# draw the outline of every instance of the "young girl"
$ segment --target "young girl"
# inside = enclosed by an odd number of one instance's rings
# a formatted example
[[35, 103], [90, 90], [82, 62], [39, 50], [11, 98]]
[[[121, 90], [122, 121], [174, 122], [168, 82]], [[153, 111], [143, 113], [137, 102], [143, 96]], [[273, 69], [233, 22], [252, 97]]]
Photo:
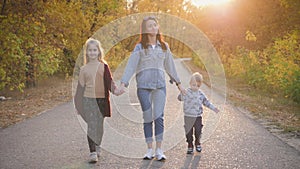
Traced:
[[110, 71], [109, 67], [104, 60], [104, 55], [103, 50], [99, 41], [91, 38], [87, 40], [85, 47], [86, 47], [84, 58], [85, 64], [80, 70], [78, 84], [75, 96], [75, 106], [78, 112], [83, 118], [87, 122], [88, 128], [87, 135], [88, 143], [90, 151], [89, 162], [97, 162], [100, 154], [100, 145], [102, 140], [103, 132], [103, 127], [104, 117], [110, 117], [111, 113], [109, 91], [117, 95], [120, 93], [117, 90]]
[[[196, 151], [201, 152], [202, 148], [201, 147], [200, 140], [203, 126], [202, 121], [203, 108], [202, 105], [206, 106], [207, 107], [216, 112], [220, 112], [219, 111], [213, 104], [211, 104], [204, 94], [200, 89], [203, 79], [201, 74], [197, 72], [192, 75], [192, 76], [190, 80], [190, 86], [186, 91], [186, 95], [179, 94], [178, 99], [179, 101], [183, 101], [184, 103], [184, 108], [183, 106], [184, 114], [184, 125], [186, 136], [186, 140], [188, 144], [187, 154], [189, 154], [193, 153], [193, 134], [194, 132], [195, 140], [195, 145]], [[195, 132], [192, 131], [195, 130]]]
[[127, 87], [132, 76], [136, 73], [137, 89], [137, 95], [143, 112], [144, 126], [144, 134], [148, 149], [143, 159], [152, 159], [154, 153], [152, 148], [153, 136], [153, 124], [156, 144], [155, 156], [157, 160], [162, 161], [166, 159], [166, 158], [161, 147], [163, 139], [164, 125], [164, 108], [166, 100], [166, 93], [165, 70], [170, 77], [171, 81], [175, 82], [181, 92], [184, 92], [184, 88], [181, 87], [180, 80], [177, 74], [172, 54], [168, 45], [164, 42], [160, 33], [157, 19], [151, 16], [149, 17], [145, 17], [142, 22], [141, 27], [140, 41], [135, 47], [129, 59], [122, 77], [120, 91], [124, 92], [124, 87]]

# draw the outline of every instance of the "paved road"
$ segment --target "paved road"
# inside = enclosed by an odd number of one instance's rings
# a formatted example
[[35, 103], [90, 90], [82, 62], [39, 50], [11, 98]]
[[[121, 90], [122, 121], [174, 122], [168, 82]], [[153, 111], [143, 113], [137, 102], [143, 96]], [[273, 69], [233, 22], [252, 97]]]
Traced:
[[[72, 102], [65, 103], [44, 112], [37, 116], [4, 129], [0, 129], [0, 169], [10, 169], [29, 168], [27, 169], [53, 168], [58, 169], [63, 168], [103, 168], [107, 169], [118, 168], [141, 168], [145, 169], [156, 168], [178, 168], [182, 169], [189, 168], [218, 168], [222, 169], [227, 168], [238, 168], [245, 169], [249, 168], [292, 169], [300, 168], [300, 152], [286, 144], [276, 137], [271, 134], [262, 126], [228, 103], [224, 102], [224, 97], [217, 94], [205, 86], [202, 89], [212, 101], [222, 109], [222, 113], [216, 114], [206, 109], [204, 118], [205, 124], [202, 140], [203, 146], [203, 152], [192, 155], [186, 155], [186, 144], [184, 138], [181, 105], [176, 99], [178, 92], [175, 86], [167, 85], [167, 102], [165, 116], [165, 128], [164, 149], [166, 150], [167, 162], [160, 162], [153, 160], [149, 161], [145, 161], [140, 158], [146, 150], [146, 146], [143, 139], [142, 124], [140, 109], [135, 92], [135, 85], [133, 80], [127, 93], [119, 97], [112, 97], [113, 111], [113, 117], [105, 119], [105, 130], [100, 161], [94, 165], [87, 162], [88, 153], [88, 149], [85, 131], [85, 124], [80, 122], [80, 118], [74, 114], [74, 110]], [[177, 59], [176, 65], [181, 78], [183, 82], [187, 82], [190, 74]], [[187, 86], [187, 83], [182, 84]]]

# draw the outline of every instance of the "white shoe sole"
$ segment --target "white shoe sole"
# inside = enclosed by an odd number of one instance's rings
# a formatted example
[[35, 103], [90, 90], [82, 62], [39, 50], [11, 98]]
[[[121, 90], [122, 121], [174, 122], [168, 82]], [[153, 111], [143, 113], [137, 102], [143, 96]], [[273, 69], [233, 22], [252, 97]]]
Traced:
[[164, 156], [158, 157], [156, 156], [157, 161], [165, 161], [166, 159], [167, 158], [163, 155]]
[[94, 163], [98, 162], [98, 159], [91, 159], [90, 158], [89, 163]]
[[99, 160], [98, 159], [96, 152], [94, 152], [94, 153], [90, 155], [89, 159], [89, 163], [95, 163]]

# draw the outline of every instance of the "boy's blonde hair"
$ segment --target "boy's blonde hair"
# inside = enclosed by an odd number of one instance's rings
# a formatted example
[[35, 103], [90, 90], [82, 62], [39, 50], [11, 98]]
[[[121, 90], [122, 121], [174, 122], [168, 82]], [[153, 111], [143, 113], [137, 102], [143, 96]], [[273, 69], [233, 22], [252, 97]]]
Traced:
[[203, 79], [202, 75], [198, 72], [194, 72], [196, 73], [193, 73], [190, 81], [194, 81], [193, 80], [197, 82], [198, 83], [202, 83]]
[[86, 42], [85, 44], [84, 57], [84, 64], [88, 63], [89, 61], [89, 57], [88, 59], [87, 52], [88, 46], [92, 44], [96, 44], [97, 48], [98, 48], [99, 52], [98, 60], [103, 63], [107, 63], [106, 62], [104, 59], [104, 51], [101, 45], [100, 41], [93, 38], [89, 38]]

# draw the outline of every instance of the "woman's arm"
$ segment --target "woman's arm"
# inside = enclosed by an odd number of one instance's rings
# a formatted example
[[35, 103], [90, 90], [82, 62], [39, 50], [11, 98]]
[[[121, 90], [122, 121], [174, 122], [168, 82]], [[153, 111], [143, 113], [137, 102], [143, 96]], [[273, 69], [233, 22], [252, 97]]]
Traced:
[[185, 95], [186, 94], [186, 90], [183, 88], [181, 84], [177, 84], [177, 86], [179, 90], [181, 93], [181, 94]]
[[166, 43], [167, 49], [166, 53], [165, 57], [166, 56], [164, 64], [165, 69], [170, 78], [172, 82], [175, 82], [177, 86], [181, 83], [179, 77], [178, 77], [174, 61], [173, 56], [167, 44]]
[[139, 61], [140, 57], [139, 58], [139, 53], [141, 49], [141, 44], [139, 44], [135, 46], [135, 48], [131, 54], [128, 61], [124, 71], [123, 75], [121, 79], [121, 83], [123, 83], [126, 88], [129, 84], [129, 81], [133, 75], [136, 71]]

